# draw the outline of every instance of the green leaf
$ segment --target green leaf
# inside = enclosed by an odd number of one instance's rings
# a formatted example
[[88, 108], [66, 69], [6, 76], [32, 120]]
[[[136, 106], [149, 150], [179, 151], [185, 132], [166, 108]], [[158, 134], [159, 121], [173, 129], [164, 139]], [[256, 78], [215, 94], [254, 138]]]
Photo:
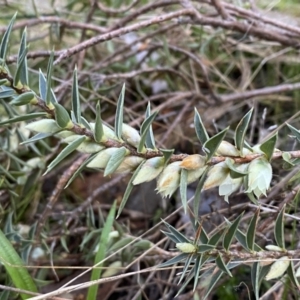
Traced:
[[234, 160], [230, 158], [227, 157], [225, 160], [226, 165], [227, 165], [230, 170], [230, 176], [233, 180], [234, 179], [238, 178], [243, 177], [249, 173], [247, 172], [243, 172], [237, 169], [235, 165], [234, 164]]
[[194, 116], [194, 123], [196, 134], [202, 145], [204, 145], [209, 139], [209, 137], [201, 119], [200, 115], [198, 112], [196, 108], [194, 108], [195, 115]]
[[24, 141], [21, 143], [19, 144], [22, 145], [23, 145], [31, 143], [44, 139], [48, 137], [53, 136], [53, 133], [39, 133], [35, 135], [29, 139]]
[[49, 59], [47, 69], [47, 81], [46, 79], [47, 84], [45, 100], [47, 106], [50, 107], [51, 107], [51, 103], [53, 104], [58, 101], [55, 101], [55, 96], [51, 88], [52, 78], [53, 68], [54, 62], [53, 64], [54, 58], [54, 52], [52, 51], [50, 56]]
[[136, 169], [128, 183], [124, 194], [118, 209], [117, 218], [118, 218], [122, 211], [124, 207], [125, 206], [131, 192], [133, 188], [134, 187], [133, 182], [136, 176], [140, 170], [144, 163], [145, 162], [142, 162], [137, 169]]
[[[95, 257], [94, 263], [97, 268], [93, 268], [91, 276], [91, 281], [99, 279], [101, 275], [102, 271], [101, 267], [104, 266], [102, 262], [105, 258], [108, 247], [109, 241], [109, 235], [112, 229], [113, 224], [116, 210], [116, 201], [115, 201], [112, 206], [110, 210], [105, 223], [102, 231], [101, 234], [97, 253]], [[93, 300], [97, 299], [98, 285], [93, 285], [88, 288], [87, 299]]]
[[204, 184], [205, 183], [207, 174], [209, 170], [209, 168], [206, 168], [206, 169], [203, 173], [197, 185], [194, 197], [193, 209], [194, 211], [195, 219], [197, 219], [199, 214], [199, 209], [201, 198], [201, 192], [203, 188]]
[[171, 225], [165, 221], [163, 219], [162, 221], [164, 224], [175, 237], [177, 238], [178, 242], [183, 243], [191, 243], [191, 241], [187, 238], [175, 228]]
[[282, 247], [280, 248], [285, 249], [285, 245], [284, 228], [284, 219], [285, 209], [285, 205], [284, 205], [277, 217], [275, 223], [274, 233], [277, 246]]
[[39, 70], [39, 92], [40, 96], [43, 101], [46, 101], [47, 93], [47, 82], [45, 77], [40, 68]]
[[77, 148], [86, 138], [86, 136], [80, 136], [75, 140], [63, 149], [58, 155], [49, 165], [47, 168], [47, 172], [46, 170], [45, 174], [49, 173], [56, 165], [57, 165], [67, 156], [77, 149]]
[[271, 160], [274, 152], [277, 139], [278, 135], [277, 133], [275, 134], [262, 144], [260, 146], [260, 150], [263, 151], [266, 156], [269, 162]]
[[[10, 242], [6, 237], [0, 229], [0, 259], [16, 288], [33, 292], [37, 292], [37, 288], [33, 280], [25, 267], [23, 262], [13, 247]], [[33, 297], [25, 294], [21, 294], [22, 299], [28, 299]]]
[[187, 211], [187, 181], [188, 171], [184, 169], [181, 170], [180, 179], [180, 192], [182, 204], [184, 209], [184, 213], [188, 212]]
[[190, 265], [191, 265], [192, 261], [195, 257], [195, 256], [190, 254], [185, 261], [185, 263], [183, 269], [181, 273], [180, 280], [179, 278], [178, 284], [180, 284], [184, 277], [185, 277], [186, 273], [187, 272]]
[[79, 125], [81, 122], [81, 114], [80, 99], [78, 85], [77, 67], [75, 67], [73, 74], [72, 94], [72, 110], [74, 113], [76, 121]]
[[292, 159], [292, 157], [290, 153], [288, 152], [283, 152], [282, 155], [283, 160], [287, 163], [284, 165], [286, 165], [285, 169], [294, 167], [295, 165]]
[[115, 121], [115, 132], [118, 138], [120, 139], [122, 138], [122, 134], [123, 116], [124, 112], [123, 112], [125, 93], [125, 83], [124, 83], [118, 99], [116, 112]]
[[145, 146], [144, 148], [145, 141], [151, 125], [155, 118], [158, 112], [154, 112], [146, 119], [144, 121], [141, 127], [141, 139], [137, 149], [139, 153], [142, 153], [146, 151]]
[[260, 213], [260, 209], [258, 208], [255, 213], [251, 220], [248, 228], [246, 237], [247, 247], [250, 251], [254, 251], [255, 236], [256, 232], [257, 223], [259, 218]]
[[43, 112], [37, 112], [35, 113], [31, 113], [15, 117], [5, 120], [1, 122], [0, 121], [0, 126], [8, 124], [10, 124], [23, 121], [29, 120], [37, 118], [46, 116], [47, 114]]
[[173, 265], [186, 259], [189, 255], [188, 253], [183, 253], [179, 254], [180, 255], [174, 257], [167, 261], [158, 265], [158, 266], [156, 267], [161, 268]]
[[[152, 124], [151, 124], [148, 131], [146, 135], [145, 143], [146, 147], [155, 150], [156, 148], [155, 141], [152, 126]], [[148, 103], [145, 116], [146, 120], [151, 114], [151, 105], [149, 101]]]
[[17, 11], [12, 18], [3, 36], [0, 47], [0, 58], [4, 60], [5, 62], [7, 52], [7, 48], [9, 44], [9, 40], [10, 36], [13, 26], [14, 23], [17, 15]]
[[24, 84], [21, 80], [21, 76], [27, 73], [28, 72], [27, 67], [26, 57], [27, 57], [28, 48], [25, 48], [23, 52], [18, 56], [18, 60], [17, 69], [14, 76], [14, 86], [16, 86], [17, 87], [21, 82], [22, 86]]
[[198, 285], [199, 279], [199, 275], [201, 268], [203, 264], [202, 262], [201, 264], [202, 259], [202, 255], [198, 255], [196, 258], [194, 272], [194, 280], [193, 291], [195, 291]]
[[162, 152], [164, 159], [164, 166], [167, 166], [169, 162], [169, 161], [172, 156], [174, 152], [174, 149], [158, 149]]
[[0, 92], [0, 99], [10, 98], [11, 97], [16, 95], [16, 92], [12, 89], [8, 88], [5, 90]]
[[18, 69], [20, 69], [19, 79], [22, 84], [27, 86], [28, 84], [28, 70], [26, 54], [24, 59], [22, 59], [22, 57], [23, 53], [27, 53], [27, 35], [26, 28], [25, 28], [22, 35], [19, 51], [18, 55], [18, 59], [17, 66], [18, 64]]
[[223, 271], [221, 270], [219, 270], [211, 277], [209, 285], [205, 294], [203, 298], [203, 300], [207, 299], [207, 298], [213, 289], [220, 279], [223, 273]]
[[228, 268], [227, 267], [221, 255], [217, 255], [219, 256], [216, 259], [216, 264], [220, 270], [221, 270], [225, 273], [227, 273], [231, 278], [232, 276], [232, 275]]
[[120, 147], [122, 148], [117, 149], [110, 157], [105, 169], [104, 173], [104, 177], [113, 173], [120, 165], [123, 161], [125, 157], [128, 152], [126, 148], [124, 147]]
[[242, 157], [243, 155], [243, 151], [245, 136], [252, 114], [253, 110], [253, 107], [241, 120], [237, 126], [236, 128], [235, 135], [235, 143], [236, 147], [240, 152]]
[[287, 270], [287, 274], [292, 283], [296, 286], [298, 290], [300, 289], [300, 285], [295, 273], [295, 270], [294, 265], [292, 260], [289, 265]]
[[218, 243], [223, 234], [223, 232], [221, 231], [216, 232], [214, 235], [212, 235], [207, 243], [210, 245], [216, 246]]
[[229, 128], [228, 126], [227, 128], [226, 128], [214, 136], [212, 137], [203, 144], [203, 149], [207, 155], [206, 154], [207, 160], [208, 161], [209, 161], [213, 155], [214, 155], [218, 148], [220, 144], [224, 138]]
[[104, 134], [103, 126], [101, 116], [101, 112], [100, 103], [99, 100], [96, 106], [96, 117], [94, 133], [94, 137], [96, 142], [98, 142], [98, 143], [102, 141]]
[[73, 126], [73, 124], [70, 117], [68, 112], [67, 111], [63, 106], [58, 103], [56, 103], [54, 104], [55, 110], [55, 115], [56, 121], [58, 126], [62, 128], [72, 128]]
[[286, 124], [289, 128], [294, 136], [297, 138], [298, 142], [300, 142], [300, 131], [296, 129], [296, 128], [292, 126], [287, 123]]
[[202, 253], [215, 249], [215, 246], [213, 245], [205, 244], [201, 244], [198, 246], [197, 253]]
[[228, 251], [230, 246], [232, 242], [238, 227], [240, 221], [244, 213], [244, 212], [240, 214], [236, 219], [230, 226], [228, 229], [228, 230], [224, 237], [223, 244], [223, 245], [227, 252]]
[[[246, 239], [246, 235], [241, 231], [238, 229], [235, 236], [238, 241], [243, 247], [246, 251], [249, 251]], [[255, 242], [254, 244], [254, 251], [262, 251], [261, 247], [259, 247]], [[229, 221], [228, 224], [231, 224]]]
[[10, 103], [10, 105], [20, 106], [28, 104], [33, 100], [35, 99], [35, 94], [32, 92], [25, 92], [27, 93], [23, 93], [13, 99]]
[[251, 268], [251, 277], [253, 289], [255, 297], [256, 300], [260, 299], [259, 298], [259, 289], [260, 285], [259, 281], [260, 267], [260, 263], [258, 262], [254, 262]]

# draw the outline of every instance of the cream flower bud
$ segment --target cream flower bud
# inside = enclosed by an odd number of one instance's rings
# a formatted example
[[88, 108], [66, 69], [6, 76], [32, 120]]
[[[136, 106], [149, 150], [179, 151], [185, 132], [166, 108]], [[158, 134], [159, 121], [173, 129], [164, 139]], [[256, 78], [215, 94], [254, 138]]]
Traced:
[[126, 173], [134, 171], [144, 160], [144, 158], [135, 156], [127, 156], [129, 157], [125, 157], [123, 161], [120, 165], [115, 172], [116, 173]]
[[197, 251], [197, 247], [194, 245], [190, 243], [176, 243], [176, 248], [182, 252], [185, 253], [195, 253]]
[[97, 154], [87, 165], [87, 167], [94, 168], [105, 168], [111, 156], [115, 151], [119, 149], [120, 148], [107, 148]]
[[193, 154], [195, 155], [190, 155], [183, 159], [181, 163], [180, 162], [180, 167], [189, 170], [193, 170], [201, 168], [205, 166], [205, 157], [202, 156], [197, 154]]
[[202, 167], [204, 168], [200, 168], [193, 170], [188, 170], [187, 182], [188, 184], [193, 182], [199, 179], [202, 175], [206, 169], [208, 167]]
[[277, 278], [283, 275], [289, 266], [290, 262], [289, 257], [285, 256], [284, 256], [275, 261], [272, 265], [270, 269], [265, 278], [267, 280], [269, 280]]
[[239, 157], [240, 155], [240, 154], [236, 147], [228, 142], [226, 141], [222, 141], [219, 146], [217, 150], [216, 154], [222, 156], [226, 156]]
[[265, 248], [270, 251], [284, 251], [284, 249], [282, 249], [282, 248], [275, 245], [266, 245]]
[[250, 162], [248, 169], [249, 174], [248, 175], [248, 183], [247, 181], [248, 186], [247, 193], [253, 192], [258, 199], [262, 194], [266, 196], [266, 191], [269, 189], [272, 177], [272, 168], [270, 164], [265, 157], [259, 157]]
[[203, 189], [209, 189], [222, 184], [227, 177], [228, 173], [229, 175], [229, 170], [225, 162], [221, 162], [215, 165], [209, 170], [206, 181], [205, 181]]
[[127, 124], [123, 123], [122, 126], [122, 139], [128, 143], [136, 148], [137, 148], [141, 139], [139, 132], [134, 128], [130, 126]]
[[172, 195], [175, 192], [179, 185], [180, 181], [180, 169], [181, 171], [180, 163], [182, 162], [174, 162], [170, 164], [163, 170], [163, 171], [158, 180], [156, 190], [164, 197], [168, 197]]
[[35, 121], [28, 124], [25, 127], [30, 130], [33, 131], [40, 133], [54, 133], [60, 131], [61, 129], [57, 124], [55, 120], [51, 119], [43, 119], [41, 120]]
[[136, 185], [141, 183], [150, 181], [154, 179], [162, 172], [164, 163], [164, 158], [162, 157], [153, 157], [155, 158], [148, 159], [141, 168], [133, 181], [133, 184]]

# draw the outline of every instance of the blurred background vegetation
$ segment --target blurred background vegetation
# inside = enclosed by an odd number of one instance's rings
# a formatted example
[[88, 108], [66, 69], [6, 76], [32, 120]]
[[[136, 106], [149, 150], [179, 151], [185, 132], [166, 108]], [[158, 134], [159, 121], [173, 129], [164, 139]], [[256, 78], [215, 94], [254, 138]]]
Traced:
[[[30, 89], [38, 91], [38, 69], [46, 72], [50, 51], [54, 50], [56, 63], [54, 68], [53, 85], [57, 98], [63, 106], [70, 108], [73, 69], [77, 66], [83, 114], [88, 121], [94, 121], [96, 102], [101, 99], [102, 118], [113, 126], [116, 102], [122, 85], [126, 81], [125, 121], [138, 129], [143, 121], [147, 103], [151, 102], [152, 110], [160, 110], [154, 125], [155, 138], [160, 148], [174, 148], [177, 153], [199, 153], [200, 146], [193, 128], [194, 106], [198, 109], [210, 134], [214, 134], [231, 124], [233, 128], [226, 137], [230, 141], [233, 137], [233, 130], [241, 118], [252, 107], [256, 108], [247, 139], [250, 144], [260, 143], [275, 130], [281, 127], [277, 148], [284, 150], [295, 150], [297, 146], [283, 125], [287, 121], [299, 129], [300, 83], [300, 26], [299, 22], [300, 6], [297, 0], [259, 1], [228, 0], [224, 1], [129, 0], [108, 0], [20, 1], [0, 0], [0, 35], [4, 33], [7, 25], [14, 13], [18, 13], [10, 44], [7, 62], [13, 74], [15, 68], [18, 48], [23, 29], [27, 26], [29, 49]], [[0, 128], [0, 211], [1, 227], [29, 266], [36, 266], [31, 272], [43, 292], [54, 290], [73, 279], [93, 263], [103, 225], [113, 201], [121, 201], [129, 177], [104, 178], [102, 173], [86, 170], [65, 190], [58, 179], [72, 172], [72, 166], [81, 162], [82, 157], [77, 152], [44, 177], [45, 168], [63, 147], [55, 138], [29, 145], [19, 145], [31, 135], [21, 124]], [[169, 216], [169, 222], [189, 235], [191, 231], [188, 217], [178, 209], [180, 205], [179, 194], [169, 199], [161, 199], [154, 190], [156, 184], [150, 183], [136, 187], [123, 213], [114, 223], [108, 244], [102, 276], [111, 276], [154, 266], [169, 256], [167, 250], [175, 246], [166, 242], [157, 225], [160, 219]], [[104, 284], [99, 287], [98, 299], [173, 299], [180, 286], [176, 285], [176, 269], [136, 275]], [[227, 205], [214, 189], [204, 193], [200, 212], [203, 217], [205, 227], [209, 233], [224, 222], [223, 215], [230, 219], [246, 209], [245, 222], [254, 211], [245, 196], [236, 194]], [[224, 277], [209, 299], [252, 299], [249, 268], [237, 270], [232, 280]], [[294, 185], [286, 183], [293, 175], [275, 161], [272, 197], [263, 198], [263, 205], [274, 208], [284, 200], [285, 195]], [[276, 216], [275, 212], [262, 214], [260, 244], [265, 245], [274, 239], [272, 228]], [[103, 36], [102, 41], [88, 46], [77, 53], [60, 60], [60, 56], [65, 51], [97, 36]], [[287, 242], [297, 248], [299, 236], [299, 223], [288, 221]], [[297, 299], [297, 292], [285, 281], [273, 292], [281, 295], [280, 299]], [[1, 98], [0, 107], [0, 122], [13, 114], [24, 113], [23, 108], [11, 108]], [[200, 299], [207, 283], [202, 282], [194, 295], [190, 286], [177, 299]], [[193, 8], [200, 14], [193, 18], [183, 13], [160, 22], [158, 17]], [[262, 299], [276, 299], [270, 291], [271, 283], [262, 285]], [[85, 290], [67, 296], [85, 300]], [[10, 284], [6, 273], [1, 271], [0, 284]], [[90, 273], [77, 278], [76, 283], [89, 281]], [[296, 198], [289, 213], [299, 214]], [[140, 25], [149, 20], [154, 20], [148, 27]], [[118, 30], [120, 35], [113, 38], [108, 36]], [[191, 197], [196, 189], [192, 185], [189, 189]], [[33, 107], [26, 107], [28, 113], [35, 111]]]

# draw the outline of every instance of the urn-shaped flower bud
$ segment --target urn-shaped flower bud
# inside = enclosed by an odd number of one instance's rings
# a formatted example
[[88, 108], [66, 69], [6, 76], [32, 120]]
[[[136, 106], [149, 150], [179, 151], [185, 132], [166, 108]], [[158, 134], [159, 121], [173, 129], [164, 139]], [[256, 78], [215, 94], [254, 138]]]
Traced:
[[240, 176], [240, 178], [231, 178], [229, 174], [228, 174], [226, 178], [219, 186], [219, 194], [220, 196], [224, 196], [224, 199], [227, 203], [228, 201], [228, 197], [233, 193], [239, 189], [243, 182], [243, 180]]
[[113, 156], [114, 152], [118, 150], [120, 148], [108, 148], [103, 150], [92, 159], [87, 165], [87, 167], [94, 168], [105, 168], [112, 154]]
[[222, 156], [226, 156], [239, 157], [240, 155], [240, 154], [236, 147], [228, 142], [226, 141], [222, 141], [219, 146], [217, 150], [216, 154]]
[[205, 181], [203, 189], [209, 189], [214, 187], [219, 186], [224, 182], [227, 177], [228, 173], [229, 175], [229, 170], [225, 162], [221, 162], [215, 165], [209, 170], [206, 181]]
[[283, 275], [288, 268], [290, 263], [289, 257], [285, 256], [284, 256], [275, 261], [272, 265], [270, 269], [265, 278], [267, 280], [269, 280], [277, 278]]
[[205, 157], [202, 156], [197, 154], [193, 154], [195, 155], [190, 155], [183, 159], [181, 163], [180, 162], [180, 167], [189, 170], [193, 170], [201, 168], [205, 166]]
[[32, 131], [34, 131], [40, 133], [54, 133], [60, 131], [61, 129], [57, 124], [55, 120], [51, 119], [44, 119], [36, 121], [30, 123], [26, 125], [26, 128]]
[[248, 170], [248, 176], [247, 180], [248, 188], [246, 192], [251, 193], [249, 192], [253, 192], [256, 197], [259, 198], [262, 194], [266, 196], [266, 191], [269, 189], [272, 177], [272, 168], [270, 164], [265, 157], [259, 157], [250, 162]]
[[162, 172], [164, 163], [164, 158], [162, 157], [153, 157], [155, 158], [148, 159], [141, 168], [137, 175], [133, 181], [133, 184], [136, 185], [141, 183], [150, 181], [154, 179]]
[[129, 144], [137, 148], [139, 144], [141, 138], [138, 131], [134, 128], [130, 126], [127, 124], [123, 123], [122, 126], [122, 139]]
[[161, 174], [158, 179], [157, 186], [156, 190], [164, 197], [168, 197], [172, 195], [175, 192], [179, 185], [180, 181], [180, 169], [181, 171], [180, 163], [182, 162], [173, 162], [166, 167]]
[[116, 173], [126, 173], [134, 171], [144, 160], [145, 159], [140, 157], [134, 156], [127, 156], [129, 157], [125, 157], [123, 161], [120, 165], [115, 172]]
[[194, 245], [190, 243], [176, 243], [176, 248], [182, 252], [185, 253], [195, 253], [197, 251], [197, 247]]
[[285, 250], [280, 247], [275, 245], [266, 245], [265, 248], [270, 251], [283, 251]]
[[201, 177], [205, 170], [206, 170], [207, 166], [204, 167], [192, 170], [188, 170], [187, 182], [188, 184], [193, 182], [197, 180]]

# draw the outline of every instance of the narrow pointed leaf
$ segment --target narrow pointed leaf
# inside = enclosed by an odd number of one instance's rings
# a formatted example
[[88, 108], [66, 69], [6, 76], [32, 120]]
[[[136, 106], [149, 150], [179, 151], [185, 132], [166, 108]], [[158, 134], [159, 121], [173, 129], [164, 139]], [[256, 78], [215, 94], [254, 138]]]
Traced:
[[35, 94], [32, 92], [25, 92], [27, 93], [23, 93], [14, 98], [10, 103], [10, 105], [20, 106], [28, 104], [33, 100], [35, 99]]
[[0, 47], [0, 58], [4, 60], [5, 62], [7, 52], [7, 48], [9, 44], [9, 40], [10, 36], [13, 26], [14, 23], [17, 15], [17, 13], [15, 13], [10, 22], [3, 36]]
[[204, 297], [203, 300], [206, 300], [209, 295], [222, 276], [223, 275], [223, 271], [221, 270], [219, 270], [211, 277], [210, 282]]
[[21, 81], [21, 76], [27, 73], [28, 72], [27, 67], [26, 58], [28, 50], [28, 48], [25, 48], [25, 49], [20, 55], [18, 58], [18, 62], [17, 69], [15, 73], [14, 80], [14, 85], [17, 86], [20, 82], [22, 85], [26, 84]]
[[40, 68], [39, 70], [39, 92], [40, 96], [43, 101], [46, 101], [47, 91], [47, 82], [45, 77]]
[[53, 168], [57, 165], [67, 156], [76, 150], [77, 148], [86, 138], [85, 136], [80, 136], [75, 140], [63, 149], [58, 155], [49, 165], [45, 174], [49, 173]]
[[199, 214], [199, 210], [201, 198], [201, 192], [203, 188], [204, 184], [205, 183], [207, 174], [209, 170], [209, 168], [206, 168], [206, 169], [203, 173], [197, 185], [197, 186], [194, 197], [194, 203], [193, 207], [195, 218], [196, 219], [197, 219]]
[[0, 126], [8, 124], [10, 124], [23, 121], [29, 120], [37, 118], [46, 116], [47, 114], [43, 112], [35, 112], [37, 113], [32, 113], [19, 116], [11, 118], [7, 120], [0, 122]]
[[223, 245], [227, 252], [228, 251], [234, 237], [240, 221], [244, 213], [241, 213], [236, 219], [230, 226], [228, 229], [228, 230], [224, 237], [223, 244]]
[[54, 104], [55, 110], [55, 116], [57, 124], [62, 128], [69, 128], [73, 127], [73, 124], [69, 115], [69, 114], [65, 108], [61, 105], [57, 103]]
[[80, 98], [79, 94], [78, 83], [77, 68], [75, 67], [73, 74], [72, 94], [72, 110], [74, 113], [76, 121], [79, 125], [81, 122], [81, 115]]
[[243, 172], [237, 169], [234, 165], [234, 160], [230, 158], [226, 158], [225, 161], [227, 165], [230, 170], [230, 176], [233, 180], [234, 179], [246, 176], [249, 173], [247, 172]]
[[194, 272], [195, 267], [195, 265], [190, 271], [190, 272], [186, 279], [181, 285], [180, 289], [179, 290], [175, 296], [175, 300], [179, 294], [184, 290], [189, 283], [194, 277], [195, 271]]
[[22, 145], [31, 143], [44, 139], [48, 137], [53, 136], [53, 133], [39, 133], [35, 135], [29, 139], [24, 141], [21, 143], [20, 144]]
[[297, 138], [298, 142], [300, 142], [300, 131], [298, 130], [294, 127], [286, 123], [286, 124], [291, 131], [293, 135]]
[[[98, 250], [95, 257], [94, 262], [94, 263], [97, 267], [98, 268], [93, 268], [91, 276], [91, 281], [99, 279], [101, 275], [103, 263], [98, 263], [105, 259], [109, 244], [109, 239], [110, 239], [109, 235], [112, 229], [113, 223], [114, 223], [116, 208], [116, 201], [115, 201], [112, 206], [105, 222], [102, 230], [98, 246]], [[89, 287], [87, 295], [87, 299], [97, 299], [98, 285], [94, 285]]]
[[173, 265], [178, 263], [186, 259], [189, 255], [188, 253], [182, 253], [178, 255], [179, 256], [174, 257], [167, 261], [158, 265], [158, 266], [156, 267], [161, 268]]
[[209, 139], [209, 137], [201, 119], [200, 115], [197, 110], [198, 109], [194, 108], [195, 115], [194, 116], [194, 123], [196, 134], [198, 138], [202, 145], [204, 145]]
[[[152, 124], [151, 123], [148, 131], [146, 135], [145, 144], [147, 148], [155, 150], [156, 148], [154, 136], [152, 126]], [[151, 114], [151, 105], [149, 101], [148, 103], [145, 118], [147, 119]]]
[[[238, 241], [243, 247], [245, 250], [249, 251], [247, 244], [246, 237], [246, 236], [243, 232], [238, 229], [235, 236]], [[254, 251], [262, 251], [262, 248], [260, 247], [255, 243], [254, 244]], [[230, 222], [229, 224], [231, 224]]]
[[118, 138], [121, 139], [122, 137], [122, 130], [124, 110], [125, 89], [125, 83], [124, 83], [118, 99], [116, 112], [115, 121], [115, 132]]
[[188, 239], [175, 228], [171, 225], [165, 221], [163, 219], [162, 221], [164, 224], [170, 231], [178, 240], [181, 243], [190, 243], [190, 240]]
[[201, 244], [198, 246], [197, 253], [202, 253], [215, 249], [215, 246], [213, 245], [205, 244]]
[[260, 212], [260, 211], [258, 208], [251, 220], [248, 228], [246, 237], [247, 247], [250, 251], [254, 251], [255, 236], [256, 232], [257, 223], [259, 218]]
[[[53, 68], [54, 52], [52, 51], [48, 61], [47, 72], [46, 86], [46, 90], [45, 101], [47, 106], [50, 107], [51, 107], [51, 103], [53, 103], [52, 98], [52, 91], [51, 87], [52, 77]], [[44, 77], [43, 75], [42, 77]], [[40, 78], [41, 80], [41, 77]]]
[[188, 174], [187, 170], [183, 169], [181, 170], [180, 179], [180, 191], [181, 199], [185, 214], [187, 211], [187, 176]]
[[298, 290], [300, 290], [300, 286], [299, 282], [295, 273], [295, 268], [292, 260], [289, 265], [287, 270], [287, 274], [292, 283], [296, 286]]
[[245, 137], [252, 114], [253, 110], [253, 107], [242, 119], [239, 123], [236, 128], [235, 135], [235, 144], [236, 148], [240, 151], [242, 157], [243, 155], [243, 150]]
[[16, 95], [16, 92], [12, 89], [6, 89], [8, 90], [0, 91], [0, 99], [10, 98], [11, 97]]
[[278, 133], [277, 133], [271, 137], [260, 146], [260, 150], [263, 151], [266, 156], [269, 162], [271, 160], [274, 152], [277, 139], [278, 135]]
[[[25, 28], [22, 35], [19, 51], [18, 57], [18, 61], [17, 63], [19, 69], [19, 65], [20, 67], [20, 72], [19, 79], [22, 84], [27, 86], [28, 84], [28, 70], [26, 54], [25, 57], [21, 62], [23, 52], [24, 53], [28, 51], [26, 50], [27, 44], [27, 35], [26, 28]], [[21, 63], [22, 65], [21, 67], [20, 65]], [[20, 58], [20, 62], [19, 60]]]
[[194, 275], [194, 280], [193, 291], [195, 291], [198, 285], [199, 279], [199, 274], [202, 266], [201, 261], [202, 256], [200, 256], [198, 255], [195, 262]]
[[232, 275], [228, 268], [227, 267], [221, 255], [219, 255], [216, 259], [216, 264], [220, 270], [221, 270], [225, 273], [227, 273], [231, 278], [232, 276]]
[[172, 155], [173, 155], [174, 151], [174, 149], [158, 149], [163, 153], [164, 161], [164, 166], [167, 166]]
[[96, 106], [96, 117], [94, 133], [94, 137], [96, 142], [101, 142], [104, 134], [102, 121], [101, 117], [101, 113], [100, 102], [98, 102]]
[[277, 217], [275, 223], [274, 233], [277, 246], [282, 247], [280, 248], [285, 249], [285, 245], [284, 228], [284, 221], [285, 205], [284, 205]]
[[[23, 262], [14, 248], [10, 242], [6, 237], [0, 229], [0, 252], [1, 262], [9, 275], [12, 281], [16, 288], [27, 291], [37, 292], [37, 288], [32, 278], [28, 272]], [[28, 299], [32, 297], [25, 294], [21, 294], [21, 299]]]
[[124, 194], [118, 209], [117, 218], [118, 218], [122, 211], [124, 207], [125, 206], [128, 199], [133, 188], [134, 187], [133, 182], [136, 176], [140, 170], [144, 163], [145, 162], [141, 163], [137, 169], [136, 169], [128, 183]]
[[66, 189], [73, 181], [82, 171], [91, 160], [95, 158], [94, 157], [99, 153], [95, 153], [91, 155], [81, 164], [81, 165], [73, 174], [64, 188]]
[[140, 142], [138, 146], [138, 152], [140, 153], [145, 152], [145, 148], [144, 146], [147, 135], [150, 127], [156, 116], [158, 112], [154, 112], [146, 119], [144, 121], [141, 127], [141, 138]]
[[210, 245], [216, 246], [218, 243], [223, 234], [223, 231], [219, 231], [217, 232], [212, 236], [210, 238], [208, 242], [206, 242]]
[[161, 232], [165, 235], [171, 240], [175, 243], [180, 243], [180, 240], [175, 236], [171, 233], [166, 231], [161, 230]]
[[179, 285], [185, 276], [186, 274], [186, 271], [187, 273], [189, 267], [191, 264], [194, 257], [194, 256], [190, 254], [185, 261], [185, 264], [182, 271], [180, 278], [178, 282]]
[[81, 121], [80, 121], [83, 126], [89, 130], [91, 130], [91, 127], [89, 122], [82, 116], [80, 118]]
[[253, 289], [255, 297], [256, 300], [260, 299], [259, 298], [259, 288], [260, 284], [259, 282], [260, 266], [259, 262], [254, 262], [251, 268], [251, 277]]
[[120, 147], [122, 148], [117, 149], [110, 157], [105, 169], [104, 173], [104, 177], [105, 176], [112, 174], [119, 166], [123, 161], [127, 153], [127, 149], [124, 147]]
[[212, 137], [204, 143], [203, 148], [206, 154], [207, 160], [208, 162], [217, 150], [220, 144], [223, 140], [229, 128], [228, 126], [227, 128], [226, 128], [214, 136]]

